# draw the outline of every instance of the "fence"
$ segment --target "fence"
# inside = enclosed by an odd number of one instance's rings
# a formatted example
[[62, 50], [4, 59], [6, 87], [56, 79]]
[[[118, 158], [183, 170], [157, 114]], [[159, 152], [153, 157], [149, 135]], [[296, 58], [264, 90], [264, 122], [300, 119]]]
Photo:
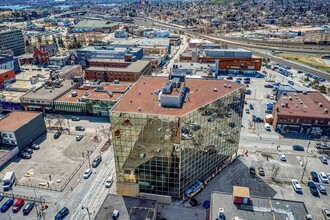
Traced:
[[27, 201], [33, 201], [37, 203], [46, 203], [46, 200], [42, 198], [33, 197], [27, 196], [11, 193], [3, 193], [4, 197], [17, 199], [18, 198], [22, 198]]
[[[54, 188], [47, 185], [44, 186], [36, 185], [21, 183], [18, 182], [14, 185], [25, 187], [35, 188], [44, 190], [48, 190], [53, 191], [62, 192], [70, 182], [77, 173], [88, 159], [88, 157], [85, 157], [83, 161], [80, 163], [79, 164], [76, 168], [72, 173], [69, 178], [65, 181], [61, 188]], [[98, 139], [98, 143], [93, 149], [92, 147], [91, 153], [95, 151], [95, 150], [101, 143], [102, 139], [100, 138]], [[106, 142], [105, 144], [107, 144]]]

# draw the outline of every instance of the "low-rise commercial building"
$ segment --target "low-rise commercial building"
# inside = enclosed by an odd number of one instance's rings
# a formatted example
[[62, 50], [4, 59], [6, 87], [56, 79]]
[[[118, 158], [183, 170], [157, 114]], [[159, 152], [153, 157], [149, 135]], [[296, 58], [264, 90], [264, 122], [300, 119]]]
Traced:
[[128, 86], [124, 85], [110, 85], [103, 84], [99, 85], [85, 85], [78, 89], [71, 90], [62, 96], [54, 102], [54, 108], [57, 113], [69, 114], [80, 115], [88, 115], [105, 117], [109, 117], [109, 112], [110, 110], [124, 93], [128, 90]]
[[74, 33], [91, 32], [96, 32], [109, 33], [119, 29], [119, 23], [117, 22], [108, 21], [104, 20], [83, 20], [85, 21], [81, 21], [72, 28], [72, 32]]
[[56, 100], [71, 89], [76, 87], [76, 85], [73, 81], [65, 80], [56, 80], [54, 81], [49, 81], [45, 82], [42, 86], [40, 86], [29, 92], [20, 98], [22, 105], [23, 106], [25, 110], [34, 110], [46, 112], [53, 112], [54, 110], [54, 101]]
[[15, 73], [13, 69], [10, 70], [6, 69], [0, 69], [0, 88], [3, 88], [5, 83], [7, 82], [11, 82], [9, 81], [15, 80]]
[[150, 74], [151, 70], [150, 61], [138, 60], [134, 62], [127, 62], [123, 60], [101, 59], [90, 59], [89, 62], [89, 66], [85, 71], [85, 78], [88, 80], [99, 80], [107, 82], [112, 82], [116, 80], [127, 82], [134, 82], [138, 80], [140, 76]]
[[[162, 77], [143, 76], [119, 101], [110, 112], [110, 119], [112, 123], [112, 130], [118, 193], [124, 194], [137, 195], [141, 192], [166, 195], [178, 198], [192, 195], [197, 192], [195, 188], [187, 192], [197, 179], [202, 182], [207, 180], [218, 173], [225, 165], [229, 163], [237, 152], [245, 97], [244, 86], [223, 80], [188, 79], [185, 74], [173, 74], [169, 77]], [[199, 189], [204, 185], [200, 184]]]
[[20, 71], [20, 65], [17, 57], [15, 57], [7, 53], [1, 53], [0, 56], [0, 69], [13, 69], [15, 73], [19, 73]]
[[274, 128], [279, 132], [283, 133], [287, 132], [311, 135], [313, 137], [318, 137], [321, 135], [330, 135], [330, 116], [329, 112], [330, 108], [330, 101], [325, 98], [321, 93], [317, 92], [305, 92], [301, 93], [297, 92], [298, 93], [287, 93], [286, 95], [282, 95], [276, 104], [273, 109], [273, 113], [274, 117], [273, 124]]
[[14, 111], [9, 114], [4, 118], [0, 120], [0, 124], [1, 144], [5, 144], [18, 146], [19, 150], [23, 149], [34, 140], [46, 131], [45, 123], [43, 118], [43, 114], [39, 112]]

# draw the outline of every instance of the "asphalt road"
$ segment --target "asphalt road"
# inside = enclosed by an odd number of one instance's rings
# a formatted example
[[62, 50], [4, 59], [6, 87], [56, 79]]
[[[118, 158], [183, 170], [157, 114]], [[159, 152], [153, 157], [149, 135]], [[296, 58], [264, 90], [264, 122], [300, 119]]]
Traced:
[[[252, 51], [255, 56], [269, 58], [273, 61], [281, 63], [292, 67], [296, 69], [300, 69], [302, 70], [324, 78], [330, 81], [330, 73], [325, 72], [302, 64], [282, 59], [267, 53], [266, 50], [272, 50], [283, 51], [284, 48], [279, 48], [269, 47], [263, 46], [251, 45], [244, 43], [239, 43], [216, 37], [209, 35], [200, 34], [186, 30], [166, 24], [155, 21], [150, 22], [142, 20], [139, 18], [137, 18], [141, 20], [137, 20], [134, 23], [149, 26], [156, 26], [165, 27], [169, 29], [176, 30], [180, 30], [190, 34], [196, 37], [200, 37], [205, 38], [212, 41], [221, 41], [227, 43], [228, 46], [234, 48], [244, 48]], [[312, 53], [319, 53], [323, 54], [326, 53], [330, 53], [330, 51], [326, 50], [312, 50]], [[307, 50], [301, 49], [302, 50], [293, 49], [288, 52], [296, 52], [303, 53], [311, 51], [311, 50]]]

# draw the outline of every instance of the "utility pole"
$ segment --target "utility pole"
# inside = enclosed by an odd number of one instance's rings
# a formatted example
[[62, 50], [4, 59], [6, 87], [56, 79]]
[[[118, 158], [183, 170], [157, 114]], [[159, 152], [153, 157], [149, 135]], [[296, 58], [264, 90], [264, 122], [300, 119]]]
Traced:
[[303, 177], [305, 173], [308, 162], [306, 161], [303, 171], [300, 182], [302, 182]]
[[91, 220], [90, 216], [91, 214], [89, 211], [88, 207], [86, 207], [82, 206], [82, 209], [86, 209], [88, 214], [88, 219]]
[[306, 152], [308, 153], [308, 151], [311, 141], [311, 139], [309, 139], [309, 140]]
[[90, 160], [90, 156], [91, 152], [89, 151], [87, 151], [87, 155], [88, 159], [89, 168], [92, 169], [91, 166]]

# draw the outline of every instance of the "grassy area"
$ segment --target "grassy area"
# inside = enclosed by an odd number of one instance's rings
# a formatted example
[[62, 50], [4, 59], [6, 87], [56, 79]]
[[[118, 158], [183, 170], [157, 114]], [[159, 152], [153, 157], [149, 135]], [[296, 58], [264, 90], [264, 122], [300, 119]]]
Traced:
[[[277, 54], [277, 56], [290, 60], [298, 62], [324, 71], [330, 72], [330, 62], [325, 60], [321, 59], [319, 55], [300, 54], [282, 53], [281, 54]], [[327, 62], [329, 63], [326, 63]]]

